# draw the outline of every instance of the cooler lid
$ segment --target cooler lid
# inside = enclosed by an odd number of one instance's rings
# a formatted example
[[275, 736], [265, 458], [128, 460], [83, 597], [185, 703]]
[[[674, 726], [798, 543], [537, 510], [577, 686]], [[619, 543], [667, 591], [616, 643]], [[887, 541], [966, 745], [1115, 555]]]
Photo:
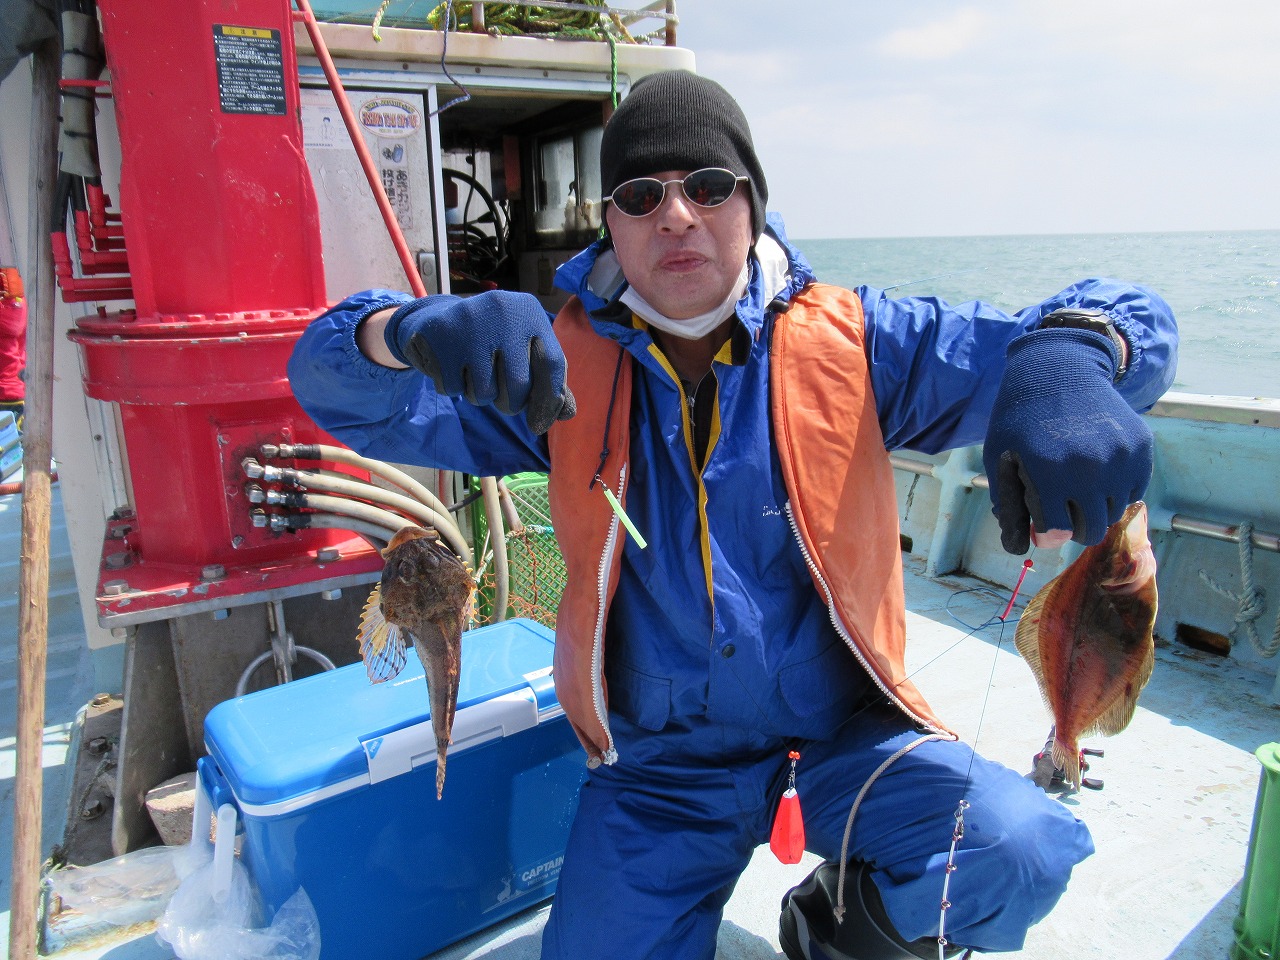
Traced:
[[[371, 685], [362, 662], [227, 701], [210, 710], [204, 725], [205, 744], [240, 805], [262, 807], [262, 813], [280, 812], [403, 773], [436, 759], [425, 676], [417, 656], [412, 652], [401, 674], [391, 681]], [[463, 635], [459, 694], [450, 757], [499, 736], [508, 736], [562, 714], [550, 675], [554, 642], [553, 631], [535, 621], [519, 618], [469, 631]]]

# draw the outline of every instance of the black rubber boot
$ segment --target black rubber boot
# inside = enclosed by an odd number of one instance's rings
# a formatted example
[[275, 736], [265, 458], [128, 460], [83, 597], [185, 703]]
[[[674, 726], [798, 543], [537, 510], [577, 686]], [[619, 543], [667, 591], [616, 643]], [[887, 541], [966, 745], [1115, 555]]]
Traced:
[[[846, 872], [843, 923], [835, 920], [839, 863], [824, 863], [785, 896], [782, 902], [779, 938], [784, 954], [791, 960], [937, 960], [938, 941], [931, 937], [907, 943], [894, 930], [885, 911], [878, 891], [871, 879], [871, 869], [867, 863], [851, 861]], [[960, 957], [965, 948], [948, 946], [944, 954], [946, 958]]]

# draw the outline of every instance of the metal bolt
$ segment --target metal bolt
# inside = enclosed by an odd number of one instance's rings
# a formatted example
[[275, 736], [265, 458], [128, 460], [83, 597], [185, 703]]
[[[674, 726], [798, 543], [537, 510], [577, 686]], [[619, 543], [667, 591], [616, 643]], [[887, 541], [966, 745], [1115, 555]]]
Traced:
[[237, 535], [232, 538], [231, 544], [235, 550], [239, 548], [244, 544], [244, 537], [240, 535]]
[[103, 583], [103, 590], [105, 595], [110, 596], [119, 596], [125, 593], [129, 588], [128, 582], [124, 580], [111, 580]]
[[115, 627], [111, 629], [111, 634], [114, 639], [121, 640], [126, 640], [133, 636], [136, 630], [134, 627]]
[[226, 571], [224, 566], [220, 564], [211, 564], [203, 567], [201, 573], [202, 580], [207, 581], [214, 581], [222, 579], [226, 576]]
[[102, 707], [107, 705], [111, 699], [110, 695], [106, 693], [99, 693], [91, 699], [90, 704], [95, 707]]
[[317, 561], [321, 563], [334, 562], [338, 560], [341, 555], [339, 549], [331, 547], [320, 549], [317, 554]]
[[342, 594], [342, 589], [328, 589], [323, 591], [322, 591], [320, 595], [323, 600], [336, 600], [341, 598]]
[[224, 608], [222, 609], [214, 610], [212, 613], [213, 620], [218, 621], [224, 620], [229, 618], [229, 610]]
[[132, 561], [132, 554], [129, 550], [115, 553], [109, 554], [104, 558], [105, 566], [110, 569], [120, 569], [129, 565]]
[[105, 812], [106, 808], [101, 798], [94, 798], [85, 804], [81, 810], [80, 815], [82, 819], [89, 820], [95, 819], [101, 816]]
[[109, 739], [104, 736], [99, 736], [93, 738], [86, 743], [86, 749], [91, 755], [100, 756], [108, 751], [111, 745]]

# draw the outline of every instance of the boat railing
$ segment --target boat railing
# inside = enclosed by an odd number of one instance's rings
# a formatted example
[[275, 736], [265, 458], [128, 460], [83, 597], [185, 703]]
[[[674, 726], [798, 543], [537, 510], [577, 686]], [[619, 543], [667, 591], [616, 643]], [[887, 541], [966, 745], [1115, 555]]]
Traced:
[[[1222, 523], [1179, 513], [1163, 513], [1157, 510], [1151, 514], [1151, 525], [1157, 529], [1167, 529], [1173, 532], [1193, 534], [1225, 542], [1240, 543], [1243, 525]], [[900, 454], [892, 454], [890, 460], [895, 469], [923, 476], [938, 478], [940, 474], [940, 464]], [[1252, 529], [1250, 535], [1252, 545], [1258, 548], [1280, 553], [1280, 534]], [[968, 480], [968, 485], [980, 489], [989, 489], [990, 483], [985, 473], [975, 473]]]
[[[1280, 504], [1275, 495], [1275, 451], [1280, 448], [1280, 399], [1228, 397], [1170, 393], [1145, 416], [1155, 438], [1154, 474], [1146, 494], [1151, 538], [1159, 569], [1161, 600], [1156, 632], [1167, 641], [1230, 657], [1274, 675], [1280, 646], [1280, 543]], [[935, 579], [962, 572], [1010, 589], [1021, 574], [1023, 558], [1004, 553], [992, 512], [980, 445], [932, 455], [893, 452], [903, 552], [923, 564], [924, 575]], [[1078, 556], [1082, 547], [1070, 542], [1057, 550], [1032, 549], [1034, 569], [1024, 588], [1031, 595]], [[1273, 699], [1280, 703], [1280, 681], [1277, 677]]]

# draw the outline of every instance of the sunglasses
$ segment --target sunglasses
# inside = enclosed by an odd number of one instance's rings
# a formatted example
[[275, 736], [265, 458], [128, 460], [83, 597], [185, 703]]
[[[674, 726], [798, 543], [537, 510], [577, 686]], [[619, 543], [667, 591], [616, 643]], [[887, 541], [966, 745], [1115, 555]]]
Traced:
[[642, 177], [629, 180], [618, 185], [608, 198], [622, 214], [635, 218], [648, 216], [658, 209], [665, 197], [667, 187], [672, 184], [680, 184], [686, 198], [700, 207], [713, 208], [726, 202], [733, 194], [738, 183], [748, 181], [748, 177], [735, 175], [732, 171], [721, 168], [705, 168], [689, 173], [683, 178], [665, 181], [650, 177]]

